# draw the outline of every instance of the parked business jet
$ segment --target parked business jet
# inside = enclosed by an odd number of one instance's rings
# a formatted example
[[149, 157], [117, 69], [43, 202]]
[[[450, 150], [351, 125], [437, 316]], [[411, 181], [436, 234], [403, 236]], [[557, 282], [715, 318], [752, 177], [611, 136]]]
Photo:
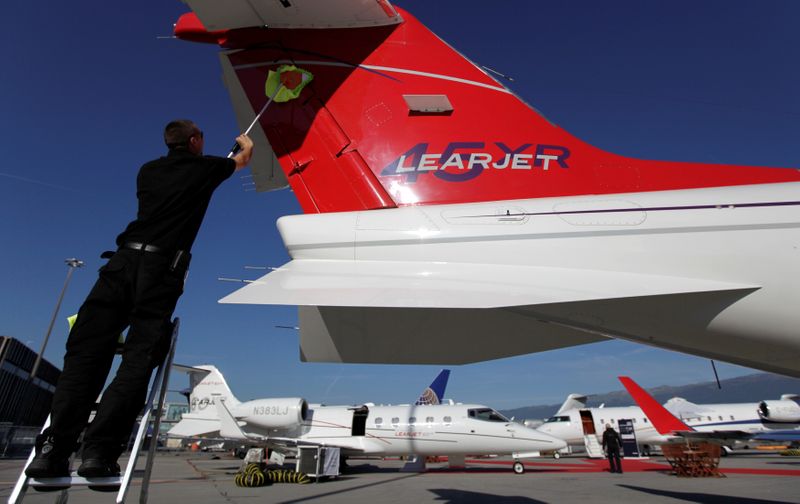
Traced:
[[[783, 394], [780, 400], [766, 400], [754, 403], [695, 404], [677, 396], [666, 402], [663, 407], [631, 380], [626, 386], [636, 386], [642, 393], [630, 394], [638, 406], [586, 408], [586, 395], [571, 394], [556, 413], [536, 429], [565, 441], [570, 451], [576, 449], [585, 450], [590, 457], [603, 457], [597, 437], [602, 434], [606, 422], [617, 428], [619, 419], [632, 419], [635, 436], [642, 453], [648, 454], [652, 447], [673, 440], [672, 429], [658, 429], [653, 414], [660, 418], [666, 415], [675, 418], [687, 427], [683, 430], [714, 434], [716, 439], [731, 441], [748, 439], [800, 441], [800, 408], [797, 395]], [[652, 412], [642, 408], [642, 394], [647, 395], [655, 405]]]
[[689, 439], [709, 439], [724, 443], [731, 441], [748, 439], [765, 440], [775, 440], [800, 442], [800, 402], [795, 394], [784, 394], [780, 400], [769, 400], [756, 403], [696, 405], [679, 398], [673, 399], [662, 407], [654, 398], [629, 377], [618, 377], [626, 389], [649, 419], [652, 426], [668, 441], [678, 438]]
[[221, 373], [213, 366], [205, 365], [187, 369], [192, 385], [190, 404], [192, 409], [167, 434], [173, 437], [193, 437], [204, 436], [259, 443], [279, 452], [293, 453], [298, 445], [339, 447], [344, 455], [398, 456], [403, 455], [447, 455], [450, 461], [462, 465], [466, 455], [511, 455], [516, 459], [513, 468], [518, 474], [525, 471], [519, 459], [539, 456], [542, 451], [556, 451], [567, 446], [563, 441], [512, 422], [491, 408], [482, 405], [458, 404], [378, 406], [370, 403], [354, 406], [310, 406], [303, 398], [271, 398], [241, 402], [233, 395]]
[[618, 429], [617, 421], [621, 419], [632, 419], [637, 442], [644, 454], [649, 453], [651, 446], [662, 443], [666, 440], [652, 425], [640, 407], [636, 406], [588, 408], [586, 404], [587, 396], [578, 394], [570, 394], [555, 415], [545, 420], [543, 424], [537, 427], [539, 431], [565, 441], [568, 445], [568, 451], [579, 450], [585, 450], [589, 457], [602, 458], [604, 454], [598, 438], [605, 429], [605, 424], [609, 423]]
[[257, 150], [252, 169], [258, 191], [291, 186], [305, 214], [280, 218], [277, 225], [292, 261], [221, 300], [225, 303], [299, 305], [301, 354], [307, 361], [406, 363], [466, 363], [618, 338], [800, 377], [800, 297], [797, 246], [800, 241], [800, 170], [641, 160], [604, 152], [567, 133], [428, 30], [413, 15], [382, 0], [232, 0], [224, 2], [184, 0], [193, 11], [178, 18], [174, 33], [180, 39], [219, 45], [223, 75], [243, 130], [267, 101], [264, 90], [268, 71], [288, 62], [313, 73], [313, 79], [294, 100], [272, 104], [253, 130]]

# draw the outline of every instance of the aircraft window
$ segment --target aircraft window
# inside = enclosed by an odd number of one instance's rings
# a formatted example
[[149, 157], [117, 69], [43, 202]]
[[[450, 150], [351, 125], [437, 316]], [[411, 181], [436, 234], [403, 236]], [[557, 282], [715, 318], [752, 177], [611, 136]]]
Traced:
[[707, 417], [708, 421], [711, 421], [713, 419], [709, 416]]
[[637, 421], [634, 417], [632, 420], [632, 423], [637, 423]]
[[735, 419], [733, 415], [730, 415], [730, 419], [732, 420], [736, 420]]
[[377, 425], [381, 425], [383, 421], [382, 417], [378, 417], [376, 418], [375, 419], [375, 424]]
[[605, 420], [604, 419], [600, 419], [600, 423], [601, 425], [605, 423]]
[[718, 417], [721, 422], [723, 420], [723, 418], [721, 415]]
[[415, 424], [417, 420], [416, 417], [410, 417], [408, 421], [409, 424]]
[[433, 424], [434, 420], [434, 417], [426, 417], [426, 423], [431, 424]]
[[484, 421], [503, 422], [508, 422], [510, 421], [501, 414], [490, 408], [477, 408], [468, 410], [468, 416], [475, 419]]
[[451, 424], [452, 420], [450, 416], [446, 416], [444, 417], [443, 418], [443, 422], [447, 425]]
[[399, 419], [398, 417], [394, 417], [391, 419], [391, 423], [393, 426], [397, 426], [399, 423]]
[[643, 418], [643, 422], [646, 423], [648, 422], [648, 420], [645, 416], [645, 418]]
[[569, 416], [553, 416], [555, 417], [551, 417], [546, 420], [545, 419], [545, 423], [562, 422], [569, 422]]

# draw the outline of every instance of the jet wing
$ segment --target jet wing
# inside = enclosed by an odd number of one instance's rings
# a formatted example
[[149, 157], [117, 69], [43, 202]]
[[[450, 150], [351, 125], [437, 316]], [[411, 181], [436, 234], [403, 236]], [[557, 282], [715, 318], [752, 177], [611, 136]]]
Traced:
[[781, 441], [800, 442], [800, 430], [794, 429], [795, 430], [788, 429], [790, 430], [783, 430], [760, 433], [752, 436], [752, 439], [762, 441]]
[[623, 272], [530, 266], [409, 261], [294, 260], [220, 300], [221, 303], [356, 307], [462, 309], [514, 307], [651, 296], [746, 289], [754, 286], [699, 279]]
[[426, 262], [327, 260], [302, 260], [292, 261], [221, 300], [226, 303], [299, 305], [301, 359], [315, 362], [412, 363], [419, 364], [460, 364], [597, 342], [625, 334], [604, 332], [605, 318], [634, 313], [668, 313], [670, 309], [696, 305], [693, 301], [700, 296], [718, 296], [722, 305], [726, 296], [735, 297], [754, 290], [753, 286], [694, 279], [619, 272], [557, 268]]
[[695, 441], [717, 441], [722, 442], [726, 441], [751, 439], [753, 435], [743, 431], [701, 431], [691, 430], [689, 431], [684, 431], [676, 432], [672, 435], [685, 439]]
[[349, 28], [379, 26], [397, 24], [403, 20], [387, 0], [225, 0], [184, 0], [209, 31], [255, 27], [288, 28]]

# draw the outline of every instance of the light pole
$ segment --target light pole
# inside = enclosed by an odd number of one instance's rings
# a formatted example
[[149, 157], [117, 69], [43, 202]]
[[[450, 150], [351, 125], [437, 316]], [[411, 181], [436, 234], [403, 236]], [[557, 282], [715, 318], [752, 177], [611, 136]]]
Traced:
[[[74, 269], [84, 266], [84, 262], [75, 258], [69, 258], [64, 261], [69, 267], [69, 269], [52, 317], [43, 342], [27, 380], [25, 390], [27, 393], [36, 376], [43, 354], [45, 350], [61, 304]], [[8, 454], [8, 450], [14, 437], [17, 426], [20, 422], [25, 420], [24, 415], [30, 415], [33, 406], [30, 402], [28, 408], [20, 408], [17, 410], [16, 417], [11, 427], [6, 434], [5, 444], [2, 455], [4, 457]]]
[[69, 258], [64, 261], [69, 267], [69, 269], [64, 284], [59, 297], [51, 320], [41, 347], [34, 364], [29, 377], [29, 381], [33, 381], [36, 376], [43, 354], [45, 350], [65, 293], [73, 272], [77, 268], [84, 266], [84, 262], [75, 258]]

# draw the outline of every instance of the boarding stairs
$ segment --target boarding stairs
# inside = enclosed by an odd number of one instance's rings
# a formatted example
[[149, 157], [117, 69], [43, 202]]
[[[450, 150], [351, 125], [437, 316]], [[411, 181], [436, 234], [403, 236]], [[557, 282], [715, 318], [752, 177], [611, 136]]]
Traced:
[[587, 456], [590, 458], [604, 458], [604, 453], [602, 447], [599, 442], [595, 434], [584, 434], [584, 440]]
[[[134, 471], [148, 431], [148, 426], [152, 424], [152, 435], [146, 455], [139, 499], [140, 504], [144, 504], [148, 501], [149, 486], [162, 414], [167, 391], [167, 386], [179, 329], [179, 318], [173, 320], [173, 330], [169, 349], [163, 361], [158, 367], [150, 387], [141, 421], [139, 423], [134, 442], [128, 461], [121, 476], [98, 478], [82, 478], [73, 471], [70, 477], [39, 479], [30, 478], [25, 475], [25, 470], [34, 457], [33, 449], [7, 502], [11, 504], [17, 504], [22, 502], [28, 489], [32, 488], [42, 491], [51, 491], [58, 492], [55, 504], [67, 504], [70, 488], [86, 486], [94, 490], [109, 492], [116, 492], [116, 504], [123, 503], [129, 490]], [[42, 430], [49, 426], [49, 416]], [[68, 489], [58, 490], [68, 485]]]

